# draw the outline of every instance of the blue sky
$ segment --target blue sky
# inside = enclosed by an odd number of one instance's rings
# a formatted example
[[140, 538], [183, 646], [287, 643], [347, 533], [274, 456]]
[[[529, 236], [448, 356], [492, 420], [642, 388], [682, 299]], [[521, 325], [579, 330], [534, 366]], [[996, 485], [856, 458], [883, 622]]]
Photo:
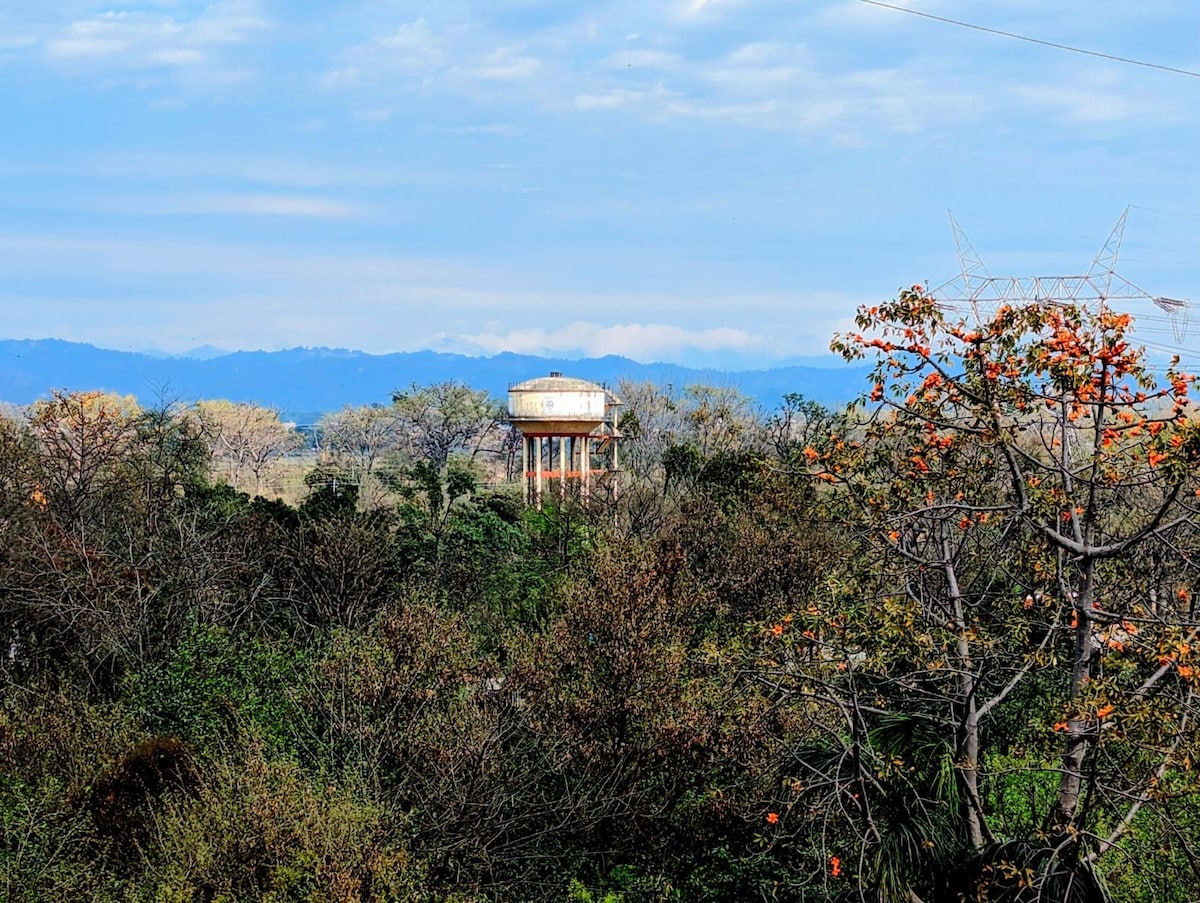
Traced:
[[[358, 2], [4, 0], [0, 7], [0, 336], [60, 337], [123, 349], [256, 348], [327, 345], [381, 352], [415, 349], [601, 355], [744, 367], [821, 353], [861, 302], [877, 302], [911, 281], [943, 282], [958, 270], [946, 211], [951, 208], [994, 274], [1082, 273], [1126, 205], [1132, 205], [1119, 272], [1154, 294], [1198, 299], [1195, 248], [1200, 237], [1200, 80], [1056, 51], [846, 0], [695, 0]], [[1190, 0], [1127, 2], [1012, 0], [896, 0], [916, 9], [1046, 39], [1185, 68], [1200, 69], [1200, 5]], [[1143, 322], [1154, 343], [1179, 345], [1152, 309]]]

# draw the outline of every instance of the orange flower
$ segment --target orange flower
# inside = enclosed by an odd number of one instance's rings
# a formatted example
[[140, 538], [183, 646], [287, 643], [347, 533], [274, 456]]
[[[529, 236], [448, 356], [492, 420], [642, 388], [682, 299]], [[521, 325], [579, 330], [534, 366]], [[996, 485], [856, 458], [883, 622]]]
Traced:
[[1110, 704], [1103, 705], [1097, 711], [1097, 718], [1101, 719], [1105, 718], [1114, 711], [1114, 706]]
[[841, 862], [840, 858], [836, 856], [832, 856], [830, 860], [830, 871], [832, 877], [839, 877], [841, 874]]
[[1194, 674], [1194, 668], [1189, 665], [1181, 665], [1176, 666], [1181, 677], [1188, 679], [1192, 678]]
[[819, 454], [816, 449], [811, 446], [804, 448], [804, 454], [810, 464], [815, 462], [819, 458]]
[[900, 531], [894, 530], [889, 533], [888, 537], [890, 541], [894, 543], [899, 542], [901, 536]]
[[1187, 601], [1190, 597], [1189, 591], [1185, 588], [1180, 588], [1177, 593], [1177, 596], [1180, 601]]
[[1155, 467], [1159, 464], [1166, 460], [1168, 456], [1164, 453], [1153, 450], [1150, 450], [1148, 454], [1148, 460], [1151, 467]]
[[784, 629], [782, 624], [774, 624], [769, 630], [773, 635], [778, 637], [782, 635]]
[[1057, 732], [1064, 731], [1068, 729], [1068, 725], [1066, 721], [1061, 722], [1057, 723], [1053, 726], [1053, 730]]
[[779, 817], [778, 813], [774, 812], [769, 812], [766, 816], [766, 821], [770, 824], [774, 825], [779, 822]]

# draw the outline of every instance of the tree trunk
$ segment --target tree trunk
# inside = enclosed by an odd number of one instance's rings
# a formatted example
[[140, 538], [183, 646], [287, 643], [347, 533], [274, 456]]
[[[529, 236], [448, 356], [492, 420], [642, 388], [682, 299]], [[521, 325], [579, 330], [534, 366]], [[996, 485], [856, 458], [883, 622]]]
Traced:
[[953, 606], [956, 634], [956, 651], [958, 658], [960, 705], [958, 755], [956, 769], [965, 795], [964, 814], [972, 848], [978, 850], [984, 846], [984, 835], [978, 791], [979, 728], [976, 694], [977, 677], [974, 670], [967, 632], [968, 626], [949, 541], [943, 536], [944, 573], [947, 581], [947, 591]]
[[1094, 723], [1074, 708], [1089, 677], [1095, 649], [1092, 633], [1091, 616], [1095, 565], [1093, 560], [1089, 559], [1083, 564], [1082, 588], [1073, 603], [1074, 621], [1074, 647], [1069, 704], [1072, 710], [1068, 718], [1058, 797], [1047, 821], [1048, 828], [1064, 830], [1073, 823], [1078, 808], [1083, 778], [1083, 764], [1090, 745]]

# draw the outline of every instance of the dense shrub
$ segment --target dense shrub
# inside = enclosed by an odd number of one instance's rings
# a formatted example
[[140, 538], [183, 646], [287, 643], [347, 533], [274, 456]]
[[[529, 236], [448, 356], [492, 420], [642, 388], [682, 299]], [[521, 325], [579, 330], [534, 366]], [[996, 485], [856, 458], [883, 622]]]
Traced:
[[[1045, 467], [1021, 492], [1008, 485], [984, 427], [946, 438], [931, 412], [906, 422], [945, 385], [941, 370], [889, 418], [830, 413], [792, 396], [782, 414], [757, 422], [733, 391], [631, 392], [642, 408], [625, 419], [633, 474], [583, 500], [568, 493], [527, 509], [510, 487], [487, 488], [477, 452], [498, 427], [474, 393], [457, 393], [467, 433], [424, 405], [438, 394], [403, 395], [399, 411], [346, 412], [303, 501], [255, 498], [213, 479], [187, 416], [138, 410], [127, 398], [57, 395], [25, 425], [0, 420], [0, 897], [13, 900], [238, 901], [779, 901], [1142, 900], [1186, 903], [1200, 884], [1200, 783], [1196, 778], [1196, 520], [1200, 434], [1180, 411], [1140, 424], [1135, 394], [1125, 424], [1154, 456], [1103, 458], [1108, 507], [1062, 504], [1081, 476], [1063, 479], [1026, 433], [1028, 405], [1090, 384], [1057, 358], [1057, 371], [1030, 396], [1014, 363], [995, 371], [1013, 386], [1012, 453]], [[1181, 516], [1132, 531], [1130, 544], [1155, 540], [1144, 556], [1102, 546], [1084, 563], [1049, 525], [1092, 516], [1094, 531], [1119, 532], [1154, 503]], [[1066, 822], [1059, 816], [1066, 762], [1086, 777]], [[397, 431], [416, 428], [435, 460], [406, 458]], [[893, 315], [935, 317], [917, 293]], [[1056, 407], [1053, 429], [1076, 429], [1073, 409]], [[936, 416], [963, 416], [961, 391]], [[1092, 431], [1101, 452], [1124, 439]], [[1012, 511], [1027, 490], [1030, 512]]]

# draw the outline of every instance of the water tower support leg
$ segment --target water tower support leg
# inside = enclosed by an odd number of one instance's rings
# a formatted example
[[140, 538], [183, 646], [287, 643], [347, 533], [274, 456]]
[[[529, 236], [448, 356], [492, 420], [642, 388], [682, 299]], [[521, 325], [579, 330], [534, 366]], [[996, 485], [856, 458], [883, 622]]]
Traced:
[[535, 437], [534, 441], [536, 444], [535, 467], [535, 504], [540, 511], [542, 505], [542, 444], [543, 442], [542, 437]]
[[590, 491], [591, 439], [587, 436], [579, 437], [580, 452], [581, 493], [585, 502], [590, 498]]
[[611, 444], [611, 453], [612, 489], [613, 498], [616, 498], [619, 482], [618, 442], [614, 439]]
[[521, 437], [521, 479], [523, 491], [523, 498], [526, 505], [530, 503], [530, 479], [529, 474], [530, 466], [530, 438], [522, 434]]
[[559, 472], [560, 478], [559, 482], [560, 494], [560, 499], [565, 499], [566, 495], [566, 485], [568, 468], [567, 451], [567, 437], [559, 437]]

